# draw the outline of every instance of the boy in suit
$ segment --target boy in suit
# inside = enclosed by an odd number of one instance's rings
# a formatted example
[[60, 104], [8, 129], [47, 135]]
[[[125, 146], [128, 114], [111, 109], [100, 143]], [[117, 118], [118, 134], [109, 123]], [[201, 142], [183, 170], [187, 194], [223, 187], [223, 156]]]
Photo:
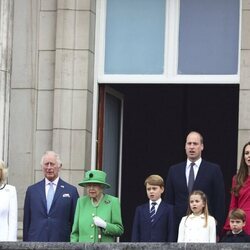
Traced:
[[149, 199], [149, 202], [146, 203], [137, 207], [136, 210], [133, 223], [132, 236], [132, 242], [170, 242], [175, 240], [174, 220], [173, 211], [173, 206], [166, 203], [162, 201], [161, 196], [164, 191], [164, 182], [161, 176], [157, 175], [151, 175], [145, 180], [144, 184], [146, 188], [146, 192]]
[[243, 242], [250, 242], [250, 236], [245, 233], [243, 229], [244, 225], [245, 227], [246, 216], [245, 212], [241, 209], [237, 208], [237, 209], [232, 210], [229, 215], [230, 225], [231, 231], [228, 232], [221, 240], [221, 242], [232, 242], [236, 243]]

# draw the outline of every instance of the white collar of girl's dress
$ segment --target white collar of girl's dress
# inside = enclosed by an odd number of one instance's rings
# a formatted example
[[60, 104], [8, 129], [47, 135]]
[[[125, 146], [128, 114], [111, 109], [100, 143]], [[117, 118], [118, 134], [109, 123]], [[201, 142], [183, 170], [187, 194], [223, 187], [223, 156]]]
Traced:
[[193, 213], [188, 216], [191, 218], [196, 218], [200, 217], [201, 218], [205, 218], [205, 217], [204, 213], [200, 214], [201, 215], [196, 215]]

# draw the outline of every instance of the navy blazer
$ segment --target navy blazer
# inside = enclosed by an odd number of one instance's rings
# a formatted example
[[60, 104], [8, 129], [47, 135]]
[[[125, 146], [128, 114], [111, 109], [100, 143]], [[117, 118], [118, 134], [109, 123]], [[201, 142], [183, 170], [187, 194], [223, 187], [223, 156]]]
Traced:
[[70, 242], [70, 235], [73, 223], [76, 204], [79, 196], [76, 187], [69, 184], [59, 178], [56, 190], [52, 204], [49, 212], [47, 215], [47, 209], [45, 189], [45, 179], [28, 187], [25, 198], [24, 207], [23, 230], [23, 241], [46, 242]]
[[[225, 215], [225, 189], [223, 176], [219, 165], [209, 162], [202, 160], [194, 183], [193, 190], [199, 190], [203, 191], [206, 195], [208, 200], [208, 204], [209, 212], [215, 218], [217, 222], [217, 233], [219, 234], [221, 230], [224, 223]], [[174, 205], [174, 209], [176, 217], [176, 228], [178, 229], [179, 224], [182, 217], [186, 215], [187, 210], [188, 206], [188, 198], [189, 194], [187, 186], [186, 173], [186, 161], [181, 163], [171, 166], [169, 170], [166, 182], [165, 197], [166, 202]]]
[[144, 204], [137, 207], [136, 210], [133, 223], [132, 236], [131, 242], [171, 242], [175, 240], [174, 220], [173, 207], [174, 206], [166, 204], [164, 201], [161, 201], [156, 213], [154, 222], [151, 224], [149, 210], [150, 210], [149, 206], [149, 202]]

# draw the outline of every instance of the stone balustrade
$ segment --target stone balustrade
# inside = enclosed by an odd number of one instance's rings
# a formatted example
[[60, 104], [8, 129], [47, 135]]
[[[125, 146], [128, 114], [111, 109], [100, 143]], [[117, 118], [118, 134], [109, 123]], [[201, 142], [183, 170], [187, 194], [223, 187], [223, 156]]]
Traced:
[[231, 250], [250, 249], [250, 243], [125, 243], [127, 242], [119, 243], [83, 243], [49, 242], [51, 243], [45, 242], [25, 242], [20, 241], [16, 242], [0, 242], [0, 249], [9, 249], [14, 250], [29, 249], [36, 250], [34, 249], [44, 250], [48, 250], [52, 249], [55, 250], [62, 250], [66, 249], [73, 250], [78, 250], [82, 249], [87, 250], [160, 250], [162, 249], [175, 250]]

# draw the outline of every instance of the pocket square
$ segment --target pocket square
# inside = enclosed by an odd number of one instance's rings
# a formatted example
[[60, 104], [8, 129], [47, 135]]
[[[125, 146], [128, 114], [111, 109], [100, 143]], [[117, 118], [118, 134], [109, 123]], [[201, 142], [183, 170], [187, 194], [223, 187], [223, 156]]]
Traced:
[[63, 197], [70, 197], [70, 194], [66, 193], [67, 194], [63, 194]]

